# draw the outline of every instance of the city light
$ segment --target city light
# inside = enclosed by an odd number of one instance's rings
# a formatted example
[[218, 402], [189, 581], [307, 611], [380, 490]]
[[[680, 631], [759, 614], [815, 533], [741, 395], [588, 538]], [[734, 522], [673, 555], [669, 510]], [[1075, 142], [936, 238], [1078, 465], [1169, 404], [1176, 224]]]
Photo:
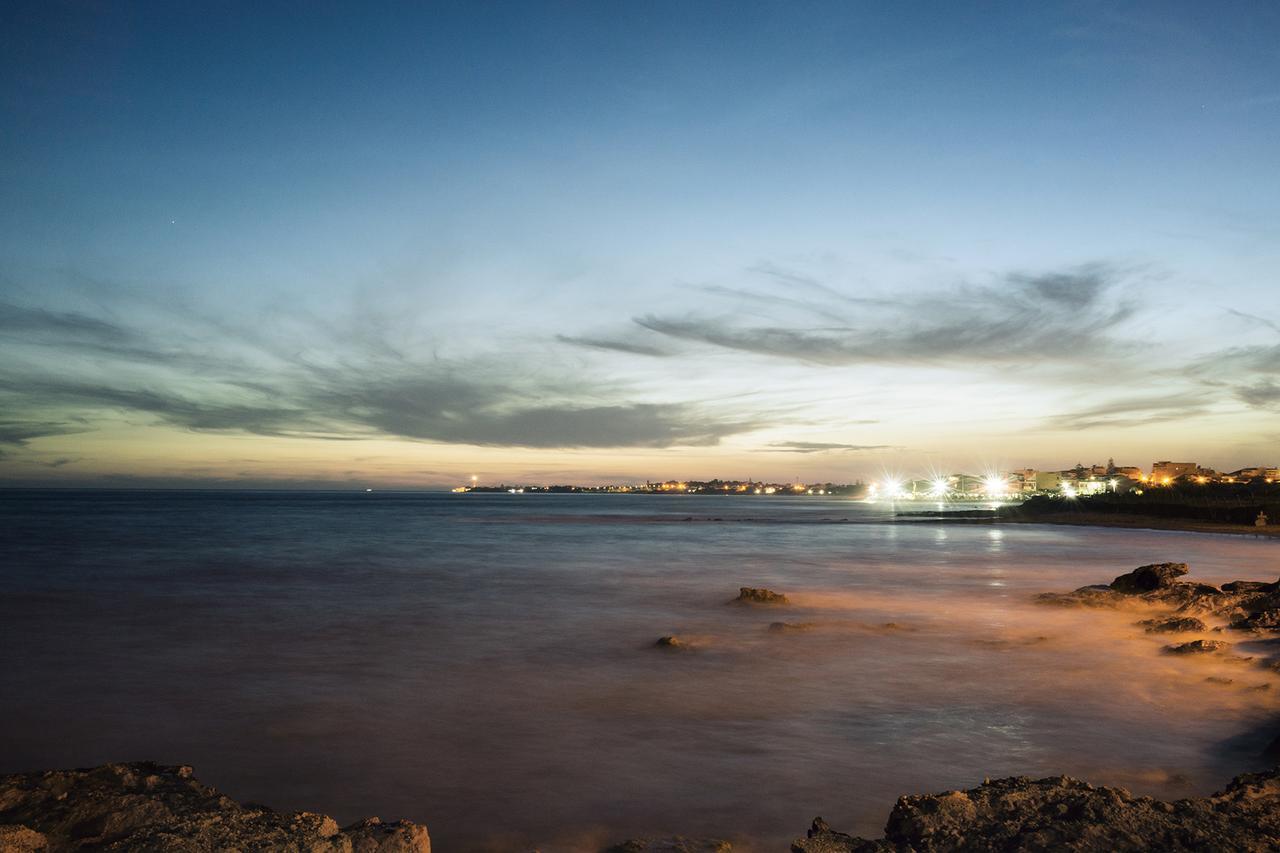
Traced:
[[1006, 493], [1008, 486], [1005, 480], [995, 475], [989, 475], [984, 478], [983, 483], [984, 492], [989, 495], [994, 496], [1000, 496]]
[[930, 495], [939, 498], [946, 497], [949, 490], [949, 482], [947, 479], [939, 478], [932, 481]]

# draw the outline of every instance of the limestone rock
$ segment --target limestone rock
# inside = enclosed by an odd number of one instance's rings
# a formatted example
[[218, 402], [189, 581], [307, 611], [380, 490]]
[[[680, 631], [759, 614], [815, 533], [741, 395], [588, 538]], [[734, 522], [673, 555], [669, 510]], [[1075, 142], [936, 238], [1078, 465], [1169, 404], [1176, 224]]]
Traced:
[[1145, 627], [1146, 633], [1172, 633], [1194, 631], [1207, 631], [1207, 626], [1203, 621], [1194, 617], [1169, 617], [1171, 618], [1141, 620], [1137, 625]]
[[741, 587], [735, 602], [745, 604], [764, 604], [771, 605], [785, 604], [790, 603], [786, 595], [764, 588]]
[[[140, 762], [74, 770], [0, 776], [0, 823], [8, 834], [0, 834], [0, 850], [23, 850], [22, 843], [38, 833], [45, 841], [44, 849], [52, 853], [90, 848], [98, 850], [160, 850], [193, 853], [216, 850], [267, 850], [306, 853], [430, 853], [430, 841], [426, 828], [409, 822], [383, 823], [374, 818], [341, 830], [331, 816], [305, 812], [282, 814], [260, 806], [241, 805], [194, 779], [192, 768]], [[8, 829], [15, 825], [30, 835]]]
[[801, 623], [780, 621], [776, 621], [769, 624], [768, 631], [775, 633], [788, 633], [809, 631], [814, 627], [813, 623]]
[[924, 853], [1031, 850], [1110, 851], [1274, 851], [1280, 843], [1280, 770], [1238, 776], [1225, 790], [1209, 797], [1166, 802], [1134, 796], [1122, 788], [1098, 787], [1067, 777], [1033, 780], [1023, 777], [996, 780], [970, 790], [900, 798], [889, 818], [883, 839], [866, 840], [833, 831], [819, 818], [806, 836], [792, 843], [794, 853], [887, 853], [894, 850]]
[[1176, 578], [1187, 573], [1189, 569], [1186, 563], [1160, 563], [1145, 565], [1114, 579], [1110, 585], [1111, 589], [1122, 594], [1139, 594], [1165, 588], [1172, 586]]
[[1202, 639], [1183, 643], [1166, 646], [1163, 651], [1170, 654], [1202, 654], [1215, 653], [1230, 648], [1232, 643], [1216, 640], [1206, 640]]

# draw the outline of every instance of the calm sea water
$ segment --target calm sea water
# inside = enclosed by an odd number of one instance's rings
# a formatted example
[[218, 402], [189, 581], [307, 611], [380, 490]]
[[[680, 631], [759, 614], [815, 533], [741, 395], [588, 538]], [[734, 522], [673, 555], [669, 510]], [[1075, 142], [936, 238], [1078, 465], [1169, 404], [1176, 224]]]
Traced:
[[[346, 821], [374, 814], [426, 823], [439, 850], [596, 850], [603, 841], [668, 832], [732, 837], [748, 849], [780, 849], [819, 813], [838, 827], [875, 835], [899, 793], [972, 786], [985, 776], [1073, 774], [1167, 798], [1208, 792], [1245, 768], [1270, 737], [1280, 685], [1256, 666], [1183, 660], [1159, 654], [1161, 641], [1131, 626], [1137, 614], [1063, 611], [1029, 603], [1033, 594], [1107, 580], [1142, 563], [1179, 559], [1208, 582], [1280, 576], [1280, 551], [1274, 542], [1202, 535], [1079, 528], [884, 523], [890, 508], [822, 498], [399, 494], [6, 491], [0, 499], [0, 772], [140, 759], [193, 764], [200, 778], [237, 799], [326, 812]], [[727, 605], [740, 585], [769, 586], [794, 598], [785, 611]], [[654, 639], [673, 632], [691, 641], [687, 652], [655, 649]], [[811, 627], [781, 634], [767, 627], [782, 619]]]

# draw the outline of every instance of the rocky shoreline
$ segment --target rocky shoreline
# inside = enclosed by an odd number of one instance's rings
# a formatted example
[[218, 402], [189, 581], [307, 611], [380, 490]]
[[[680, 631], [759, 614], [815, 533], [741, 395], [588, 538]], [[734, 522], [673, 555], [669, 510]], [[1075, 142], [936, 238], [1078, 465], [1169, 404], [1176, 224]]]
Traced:
[[[1168, 802], [1133, 795], [1119, 787], [1097, 787], [1069, 777], [998, 779], [967, 790], [901, 797], [891, 812], [882, 838], [866, 839], [840, 833], [818, 817], [805, 835], [791, 843], [793, 853], [839, 853], [1046, 850], [1113, 851], [1259, 851], [1280, 849], [1280, 769], [1238, 776], [1217, 794]], [[169, 850], [185, 853], [221, 850], [272, 850], [314, 853], [431, 853], [428, 829], [408, 821], [386, 822], [372, 817], [343, 828], [326, 815], [303, 812], [285, 814], [257, 804], [239, 804], [195, 779], [191, 768], [142, 762], [0, 776], [0, 851]], [[1237, 655], [1232, 640], [1280, 639], [1280, 582], [1238, 581], [1218, 586], [1182, 580], [1189, 568], [1180, 562], [1144, 565], [1107, 583], [1037, 597], [1044, 606], [1141, 610], [1146, 618], [1134, 623], [1149, 633], [1171, 635], [1163, 651], [1179, 656], [1226, 656], [1244, 665], [1280, 672], [1280, 659]], [[607, 848], [606, 853], [729, 853], [728, 840], [669, 837], [633, 839]], [[786, 604], [786, 596], [771, 590], [743, 587], [734, 603], [763, 606]], [[1279, 737], [1265, 752], [1269, 759], [1280, 757]], [[680, 639], [664, 636], [658, 645], [682, 647]]]

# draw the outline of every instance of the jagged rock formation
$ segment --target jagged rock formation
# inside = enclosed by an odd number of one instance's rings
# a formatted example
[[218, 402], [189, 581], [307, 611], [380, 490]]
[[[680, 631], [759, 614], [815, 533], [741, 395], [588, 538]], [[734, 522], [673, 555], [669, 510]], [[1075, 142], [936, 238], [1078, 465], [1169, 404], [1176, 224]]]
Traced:
[[790, 602], [786, 595], [764, 588], [741, 587], [738, 597], [733, 602], [744, 604], [786, 604]]
[[810, 630], [814, 627], [813, 623], [803, 622], [798, 623], [794, 622], [776, 621], [770, 623], [768, 627], [769, 631], [774, 633], [801, 632]]
[[1201, 619], [1194, 617], [1171, 617], [1167, 618], [1143, 620], [1136, 624], [1145, 627], [1146, 633], [1173, 633], [1194, 631], [1199, 632], [1207, 631], [1208, 627]]
[[161, 850], [188, 853], [228, 850], [269, 850], [290, 853], [431, 853], [427, 828], [405, 821], [386, 824], [374, 817], [340, 829], [332, 817], [308, 812], [282, 814], [265, 807], [239, 804], [196, 780], [189, 766], [166, 766], [141, 762], [105, 765], [88, 769], [17, 774], [0, 777], [0, 851]]
[[834, 831], [819, 817], [806, 836], [793, 842], [792, 853], [975, 853], [979, 851], [1050, 850], [1093, 851], [1268, 851], [1280, 848], [1280, 771], [1238, 776], [1224, 790], [1209, 797], [1167, 802], [1133, 796], [1122, 788], [1098, 787], [1067, 777], [1033, 780], [1023, 777], [996, 780], [970, 790], [900, 798], [891, 813], [882, 839], [866, 840]]
[[1141, 566], [1133, 571], [1115, 578], [1109, 586], [1112, 590], [1125, 594], [1138, 594], [1171, 587], [1175, 583], [1177, 578], [1188, 573], [1188, 565], [1184, 563], [1160, 563]]
[[1176, 580], [1188, 571], [1185, 563], [1164, 563], [1144, 566], [1116, 578], [1111, 584], [1086, 586], [1069, 593], [1043, 593], [1036, 598], [1038, 602], [1051, 605], [1118, 608], [1133, 605], [1170, 607], [1170, 612], [1163, 619], [1150, 619], [1137, 623], [1151, 632], [1208, 630], [1203, 618], [1213, 618], [1223, 621], [1229, 629], [1257, 634], [1280, 633], [1280, 582], [1232, 581], [1219, 588], [1208, 584]]
[[1166, 646], [1163, 651], [1172, 654], [1201, 654], [1212, 653], [1225, 650], [1232, 646], [1229, 642], [1204, 639]]

